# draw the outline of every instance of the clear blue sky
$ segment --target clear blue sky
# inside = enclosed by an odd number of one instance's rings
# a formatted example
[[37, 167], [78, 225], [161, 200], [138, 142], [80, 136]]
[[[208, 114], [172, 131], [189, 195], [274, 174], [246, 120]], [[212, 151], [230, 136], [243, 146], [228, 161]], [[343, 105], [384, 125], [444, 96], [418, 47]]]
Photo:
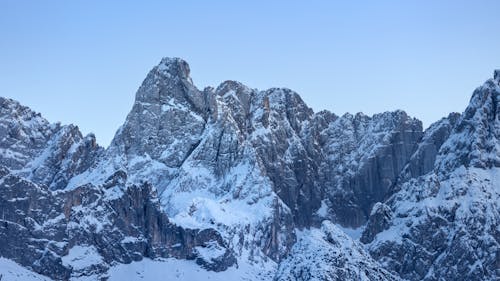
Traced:
[[491, 76], [494, 68], [500, 68], [500, 1], [214, 1], [42, 1], [0, 0], [0, 95], [13, 98], [40, 112], [51, 122], [74, 123], [85, 133], [94, 132], [102, 145], [107, 145], [131, 108], [136, 90], [149, 70], [164, 56], [182, 57], [190, 63], [194, 82], [200, 88], [210, 85], [215, 86], [225, 80], [238, 80], [254, 88], [264, 89], [275, 86], [287, 87], [297, 91], [314, 110], [328, 109], [338, 114], [362, 111], [369, 114], [390, 110], [401, 109], [422, 120], [426, 126], [453, 111], [463, 111], [473, 90]]

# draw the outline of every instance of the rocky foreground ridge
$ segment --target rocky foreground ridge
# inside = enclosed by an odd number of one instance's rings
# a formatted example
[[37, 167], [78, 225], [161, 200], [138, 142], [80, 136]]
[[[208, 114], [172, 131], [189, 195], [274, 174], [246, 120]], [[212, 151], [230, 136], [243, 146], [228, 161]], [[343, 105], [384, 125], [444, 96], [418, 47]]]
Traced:
[[[138, 281], [157, 273], [174, 280], [194, 280], [198, 271], [214, 280], [376, 280], [497, 280], [500, 276], [500, 71], [474, 91], [469, 105], [462, 114], [453, 113], [423, 130], [421, 122], [402, 111], [389, 112], [368, 116], [361, 113], [338, 116], [328, 111], [313, 112], [294, 91], [282, 87], [259, 91], [234, 81], [226, 81], [216, 88], [197, 89], [191, 80], [187, 62], [177, 58], [164, 58], [147, 76], [137, 92], [133, 107], [108, 149], [100, 148], [93, 135], [83, 136], [75, 125], [51, 124], [37, 113], [13, 100], [0, 97], [0, 242], [0, 270], [10, 268], [5, 277], [28, 274], [35, 280], [119, 280], [121, 272], [131, 271], [127, 278]], [[146, 263], [151, 270], [139, 270]]]

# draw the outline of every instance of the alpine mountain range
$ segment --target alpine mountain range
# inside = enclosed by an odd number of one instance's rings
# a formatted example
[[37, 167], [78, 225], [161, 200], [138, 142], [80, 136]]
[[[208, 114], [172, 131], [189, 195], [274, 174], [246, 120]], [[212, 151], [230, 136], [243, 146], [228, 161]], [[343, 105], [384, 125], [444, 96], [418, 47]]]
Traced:
[[360, 113], [338, 116], [328, 111], [313, 112], [293, 90], [275, 87], [261, 92], [234, 81], [227, 81], [215, 88], [198, 89], [191, 81], [189, 65], [180, 58], [165, 58], [150, 71], [137, 92], [133, 107], [108, 148], [99, 147], [93, 134], [83, 136], [77, 126], [50, 123], [39, 114], [11, 99], [0, 98], [0, 280], [161, 280], [322, 280], [500, 280], [500, 70], [494, 71], [494, 76], [474, 91], [464, 113], [452, 113], [423, 130], [421, 122], [402, 111], [386, 112], [369, 116]]

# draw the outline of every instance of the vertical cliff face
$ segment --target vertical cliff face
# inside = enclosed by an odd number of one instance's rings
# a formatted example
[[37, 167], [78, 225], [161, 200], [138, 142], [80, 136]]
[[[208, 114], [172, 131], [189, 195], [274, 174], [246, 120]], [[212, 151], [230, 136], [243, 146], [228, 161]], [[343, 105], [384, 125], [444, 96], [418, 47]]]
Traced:
[[[172, 257], [191, 260], [207, 269], [217, 271], [224, 270], [235, 263], [233, 252], [219, 234], [213, 229], [186, 229], [173, 225], [161, 210], [155, 192], [149, 184], [124, 186], [111, 184], [104, 186], [85, 185], [68, 191], [52, 192], [46, 188], [12, 174], [8, 169], [1, 167], [0, 174], [1, 187], [0, 204], [2, 208], [0, 230], [0, 238], [10, 243], [2, 243], [0, 250], [3, 257], [11, 259], [37, 272], [58, 280], [98, 275], [108, 270], [114, 262], [128, 263], [146, 258]], [[197, 250], [207, 248], [216, 248], [216, 253], [208, 258]]]
[[395, 111], [376, 115], [371, 117], [361, 114], [354, 115], [347, 114], [330, 122], [320, 134], [319, 141], [322, 145], [324, 160], [321, 164], [320, 173], [320, 181], [325, 190], [325, 203], [328, 208], [327, 218], [331, 219], [345, 226], [356, 228], [362, 225], [366, 220], [373, 205], [377, 202], [382, 201], [387, 197], [389, 189], [395, 184], [400, 173], [417, 147], [422, 135], [422, 127], [421, 122], [408, 116], [403, 111]]
[[361, 113], [339, 116], [327, 111], [314, 113], [295, 92], [284, 87], [260, 91], [234, 81], [227, 81], [215, 88], [197, 89], [190, 78], [188, 64], [179, 58], [166, 58], [150, 71], [137, 92], [132, 110], [106, 151], [98, 146], [93, 135], [83, 137], [76, 126], [49, 123], [39, 115], [11, 100], [0, 98], [0, 204], [2, 215], [0, 237], [13, 243], [0, 245], [0, 255], [40, 273], [56, 279], [104, 277], [119, 263], [141, 264], [143, 259], [155, 259], [170, 266], [195, 263], [207, 274], [212, 271], [222, 278], [277, 280], [359, 280], [396, 280], [400, 277], [412, 280], [494, 280], [498, 264], [499, 140], [500, 129], [498, 113], [499, 73], [475, 91], [469, 106], [463, 114], [451, 114], [422, 131], [422, 123], [400, 110], [368, 116]]
[[417, 149], [411, 157], [398, 180], [400, 182], [404, 182], [410, 179], [426, 174], [434, 169], [436, 158], [442, 145], [449, 137], [452, 131], [460, 118], [460, 113], [452, 113], [448, 116], [434, 123], [425, 131], [421, 140], [419, 141]]

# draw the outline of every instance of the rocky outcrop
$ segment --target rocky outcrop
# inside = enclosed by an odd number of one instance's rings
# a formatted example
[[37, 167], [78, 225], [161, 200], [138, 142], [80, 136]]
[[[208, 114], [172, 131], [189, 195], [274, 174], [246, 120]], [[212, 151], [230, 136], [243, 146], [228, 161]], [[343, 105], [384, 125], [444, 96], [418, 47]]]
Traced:
[[61, 126], [59, 125], [52, 125], [39, 114], [13, 100], [5, 98], [0, 98], [0, 125], [1, 151], [0, 155], [1, 159], [1, 163], [9, 167], [13, 170], [19, 170], [24, 167], [42, 151], [46, 147], [51, 135]]
[[[0, 171], [0, 204], [2, 208], [1, 230], [0, 235], [3, 241], [10, 241], [0, 245], [0, 251], [3, 257], [9, 258], [41, 274], [60, 280], [66, 280], [72, 277], [99, 275], [105, 272], [113, 262], [128, 263], [146, 258], [171, 257], [192, 260], [210, 270], [218, 271], [225, 270], [236, 262], [233, 254], [218, 232], [213, 229], [185, 229], [171, 224], [165, 214], [160, 209], [154, 189], [147, 182], [141, 186], [122, 186], [118, 185], [105, 189], [87, 184], [76, 189], [59, 192], [53, 192], [44, 187], [23, 179], [9, 172], [6, 168], [2, 167]], [[206, 259], [196, 251], [197, 247], [218, 247], [220, 255], [214, 258]], [[93, 255], [91, 261], [81, 262], [84, 257], [72, 254], [73, 249], [85, 249], [84, 255]]]
[[448, 139], [460, 116], [460, 113], [452, 113], [447, 117], [442, 119], [432, 124], [424, 133], [423, 137], [419, 142], [416, 150], [409, 160], [407, 165], [398, 179], [399, 182], [404, 182], [412, 178], [424, 175], [433, 170], [437, 155], [444, 142]]
[[97, 144], [93, 134], [83, 137], [77, 126], [72, 125], [62, 126], [58, 123], [51, 124], [37, 113], [13, 100], [0, 97], [0, 154], [0, 162], [15, 173], [36, 183], [47, 185], [52, 190], [65, 188], [71, 178], [88, 170], [103, 151]]
[[361, 114], [354, 115], [347, 114], [334, 120], [321, 132], [319, 142], [322, 146], [325, 161], [320, 165], [320, 181], [325, 190], [325, 195], [330, 212], [326, 217], [345, 226], [356, 228], [366, 222], [373, 204], [384, 200], [395, 183], [399, 175], [416, 149], [422, 134], [422, 127], [421, 122], [408, 116], [403, 111], [395, 111], [376, 115], [372, 117]]
[[428, 160], [434, 160], [432, 169], [420, 176], [401, 183], [396, 192], [387, 201], [387, 213], [392, 213], [379, 224], [370, 222], [380, 221], [380, 212], [373, 212], [363, 235], [363, 242], [367, 243], [370, 253], [390, 270], [409, 280], [496, 280], [499, 275], [498, 268], [500, 252], [500, 236], [498, 230], [500, 210], [500, 194], [498, 189], [500, 171], [499, 166], [500, 120], [497, 115], [500, 92], [498, 77], [488, 81], [474, 92], [470, 104], [461, 116], [456, 115], [440, 121], [429, 128], [413, 159], [419, 159], [431, 139], [439, 152]]
[[[500, 160], [498, 111], [499, 73], [474, 92], [470, 105], [463, 114], [452, 113], [423, 131], [421, 122], [402, 111], [389, 112], [368, 116], [361, 113], [338, 116], [328, 111], [314, 113], [294, 91], [283, 87], [259, 91], [234, 81], [227, 81], [215, 88], [196, 89], [190, 77], [188, 64], [179, 58], [166, 58], [150, 71], [137, 92], [132, 109], [107, 150], [98, 146], [93, 135], [83, 137], [76, 126], [49, 123], [38, 114], [12, 100], [0, 98], [0, 158], [3, 167], [0, 171], [0, 204], [3, 214], [0, 237], [13, 243], [0, 245], [0, 254], [51, 278], [105, 277], [109, 267], [116, 263], [126, 264], [146, 258], [173, 258], [192, 261], [210, 271], [239, 270], [246, 273], [266, 270], [253, 276], [258, 279], [296, 280], [396, 280], [400, 277], [411, 280], [494, 280], [498, 275], [498, 189]], [[350, 238], [333, 223], [350, 233], [364, 232]], [[357, 242], [358, 237], [368, 250]]]
[[361, 237], [360, 236], [360, 241], [365, 244], [373, 241], [374, 237], [379, 233], [389, 228], [392, 218], [393, 220], [393, 215], [392, 211], [389, 206], [383, 203], [377, 202], [373, 207], [368, 221], [366, 224]]
[[475, 90], [470, 101], [469, 105], [454, 128], [453, 135], [444, 143], [436, 160], [436, 168], [446, 173], [455, 169], [460, 166], [473, 167], [485, 169], [496, 167], [500, 167], [500, 149], [497, 142], [500, 138], [500, 118], [498, 112], [500, 112], [499, 98], [500, 86], [500, 80], [497, 75], [497, 78], [488, 80], [485, 84]]
[[129, 157], [140, 155], [148, 155], [153, 159], [165, 164], [169, 167], [179, 167], [197, 145], [204, 128], [206, 119], [205, 100], [204, 95], [192, 84], [187, 63], [179, 59], [173, 59], [165, 58], [148, 75], [137, 92], [134, 105], [127, 118], [125, 123], [119, 131], [111, 144], [110, 151], [114, 153], [119, 153]]

